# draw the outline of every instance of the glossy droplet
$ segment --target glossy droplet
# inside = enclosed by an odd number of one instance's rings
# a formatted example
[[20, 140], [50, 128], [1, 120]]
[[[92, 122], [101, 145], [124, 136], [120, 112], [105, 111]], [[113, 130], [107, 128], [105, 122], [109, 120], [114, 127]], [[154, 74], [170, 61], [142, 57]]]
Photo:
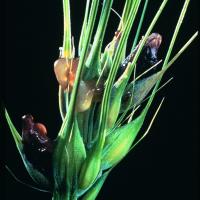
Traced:
[[90, 80], [88, 81], [80, 81], [80, 83], [78, 91], [76, 106], [76, 111], [79, 112], [83, 112], [89, 109], [91, 105], [93, 102], [97, 102], [101, 101], [103, 96], [104, 88], [103, 82], [98, 84], [96, 87], [96, 80]]
[[122, 100], [123, 104], [124, 102], [128, 102], [132, 96], [132, 93], [129, 91], [128, 91], [123, 95]]
[[57, 80], [63, 89], [66, 89], [67, 87], [67, 63], [65, 58], [59, 58], [59, 59], [55, 61], [54, 66], [54, 70], [56, 77]]
[[94, 92], [93, 101], [96, 102], [98, 102], [102, 100], [104, 91], [104, 86], [103, 82], [101, 83], [99, 83], [96, 87], [95, 85]]
[[54, 66], [54, 70], [57, 80], [61, 86], [64, 90], [68, 88], [69, 87], [70, 92], [72, 88], [75, 80], [76, 72], [78, 66], [79, 60], [79, 58], [71, 59], [59, 58], [59, 59], [55, 61]]
[[25, 114], [22, 118], [22, 124], [23, 130], [28, 130], [32, 128], [33, 126], [33, 121], [34, 119], [32, 115], [28, 114], [26, 116]]
[[47, 135], [47, 129], [46, 128], [43, 124], [39, 123], [35, 123], [37, 124], [34, 124], [33, 129], [42, 135]]
[[68, 73], [67, 77], [68, 79], [68, 83], [71, 88], [73, 87], [76, 75], [77, 67], [78, 69], [79, 58], [74, 58], [76, 59], [71, 59], [69, 60], [68, 58], [67, 65], [68, 69]]

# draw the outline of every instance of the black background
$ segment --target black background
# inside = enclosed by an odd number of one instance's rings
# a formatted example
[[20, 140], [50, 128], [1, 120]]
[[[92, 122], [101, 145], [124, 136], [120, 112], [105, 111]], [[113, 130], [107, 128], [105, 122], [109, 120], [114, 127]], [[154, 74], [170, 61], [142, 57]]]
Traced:
[[[166, 74], [165, 81], [173, 76], [174, 80], [158, 95], [152, 108], [153, 112], [163, 96], [166, 96], [164, 104], [147, 138], [116, 167], [107, 179], [98, 199], [123, 200], [127, 199], [142, 200], [150, 199], [157, 200], [198, 200], [199, 174], [198, 170], [199, 164], [199, 126], [198, 122], [199, 110], [199, 79], [198, 38]], [[5, 56], [4, 75], [4, 102], [18, 130], [21, 128], [21, 116], [27, 113], [31, 113], [39, 121], [47, 125], [50, 137], [55, 137], [61, 124], [57, 103], [57, 84], [53, 70], [53, 63], [57, 58], [59, 53], [58, 49], [62, 44], [63, 21], [62, 16], [62, 0], [51, 1], [47, 0], [40, 1], [10, 0], [5, 3], [5, 26], [3, 40], [5, 44], [4, 52]], [[164, 55], [184, 1], [175, 1], [171, 0], [153, 31], [163, 34], [163, 43], [160, 56]], [[4, 190], [4, 196], [2, 199], [50, 199], [50, 195], [32, 190], [18, 183], [5, 170]], [[198, 0], [191, 0], [191, 2], [175, 47], [174, 54], [180, 48], [199, 27]], [[32, 183], [25, 170], [16, 149], [8, 128], [2, 133], [6, 140], [5, 163], [25, 182]], [[84, 1], [72, 1], [72, 31], [75, 38], [75, 43], [77, 47], [84, 11]], [[142, 33], [144, 33], [161, 1], [151, 0]], [[111, 41], [119, 19], [113, 12], [111, 20], [107, 29], [106, 42]], [[115, 1], [113, 8], [120, 12], [124, 1]], [[148, 122], [153, 113], [151, 112], [147, 121]]]

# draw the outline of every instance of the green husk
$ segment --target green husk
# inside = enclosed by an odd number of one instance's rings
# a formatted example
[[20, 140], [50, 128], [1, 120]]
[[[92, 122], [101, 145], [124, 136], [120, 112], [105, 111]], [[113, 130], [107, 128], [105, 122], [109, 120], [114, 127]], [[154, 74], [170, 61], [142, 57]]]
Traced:
[[83, 197], [83, 199], [81, 200], [95, 200], [98, 194], [106, 179], [110, 172], [111, 171], [108, 171], [104, 173], [94, 184], [87, 192]]
[[[143, 114], [140, 115], [140, 116], [128, 124], [121, 127], [115, 130], [112, 134], [108, 136], [107, 141], [108, 144], [107, 147], [105, 147], [102, 157], [102, 162], [101, 166], [103, 170], [107, 169], [111, 167], [119, 161], [126, 155], [129, 150], [139, 131], [143, 124], [145, 115]], [[114, 134], [115, 140], [113, 137]], [[110, 138], [111, 136], [111, 140]]]

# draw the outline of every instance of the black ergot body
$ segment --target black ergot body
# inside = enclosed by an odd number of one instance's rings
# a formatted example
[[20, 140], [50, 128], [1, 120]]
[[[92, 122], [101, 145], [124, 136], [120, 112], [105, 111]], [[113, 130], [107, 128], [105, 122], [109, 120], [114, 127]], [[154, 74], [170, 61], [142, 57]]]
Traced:
[[[162, 37], [160, 34], [156, 33], [152, 33], [148, 38], [144, 46], [137, 62], [136, 70], [136, 74], [139, 75], [150, 67], [154, 65], [158, 62], [157, 56], [158, 50], [160, 46], [162, 41]], [[129, 62], [132, 62], [137, 51], [139, 47], [140, 43], [135, 47], [135, 48], [126, 58], [121, 64], [118, 71], [117, 76], [118, 78], [124, 72]]]

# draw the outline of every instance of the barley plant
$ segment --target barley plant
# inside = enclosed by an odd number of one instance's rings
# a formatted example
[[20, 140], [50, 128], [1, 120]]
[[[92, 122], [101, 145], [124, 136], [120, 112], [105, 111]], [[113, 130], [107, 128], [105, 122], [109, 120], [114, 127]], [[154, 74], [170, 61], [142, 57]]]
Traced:
[[[35, 184], [31, 187], [46, 192], [51, 192], [53, 200], [95, 200], [104, 182], [111, 171], [147, 134], [161, 106], [163, 101], [159, 105], [145, 133], [138, 135], [157, 92], [162, 87], [160, 83], [164, 74], [196, 37], [197, 31], [171, 59], [171, 54], [189, 4], [189, 0], [182, 1], [183, 6], [174, 30], [166, 55], [162, 61], [158, 59], [157, 54], [162, 41], [162, 36], [158, 33], [151, 33], [154, 27], [169, 0], [163, 0], [144, 35], [142, 37], [140, 32], [149, 0], [125, 0], [123, 9], [119, 24], [110, 42], [104, 46], [104, 41], [108, 22], [111, 12], [117, 12], [112, 9], [113, 0], [86, 0], [85, 11], [78, 47], [75, 48], [71, 29], [70, 10], [70, 0], [63, 0], [64, 29], [63, 44], [60, 48], [60, 55], [54, 64], [54, 72], [59, 85], [59, 109], [62, 120], [62, 124], [56, 138], [53, 140], [48, 137], [46, 128], [43, 124], [36, 122], [32, 115], [28, 114], [22, 117], [22, 132], [16, 129], [8, 113], [5, 108], [5, 115], [17, 148], [26, 169]], [[142, 11], [138, 25], [134, 23], [139, 14], [139, 6]], [[132, 41], [132, 48], [128, 52], [127, 41]], [[133, 25], [137, 27], [135, 34], [130, 36]], [[100, 17], [96, 16], [99, 10]]]

